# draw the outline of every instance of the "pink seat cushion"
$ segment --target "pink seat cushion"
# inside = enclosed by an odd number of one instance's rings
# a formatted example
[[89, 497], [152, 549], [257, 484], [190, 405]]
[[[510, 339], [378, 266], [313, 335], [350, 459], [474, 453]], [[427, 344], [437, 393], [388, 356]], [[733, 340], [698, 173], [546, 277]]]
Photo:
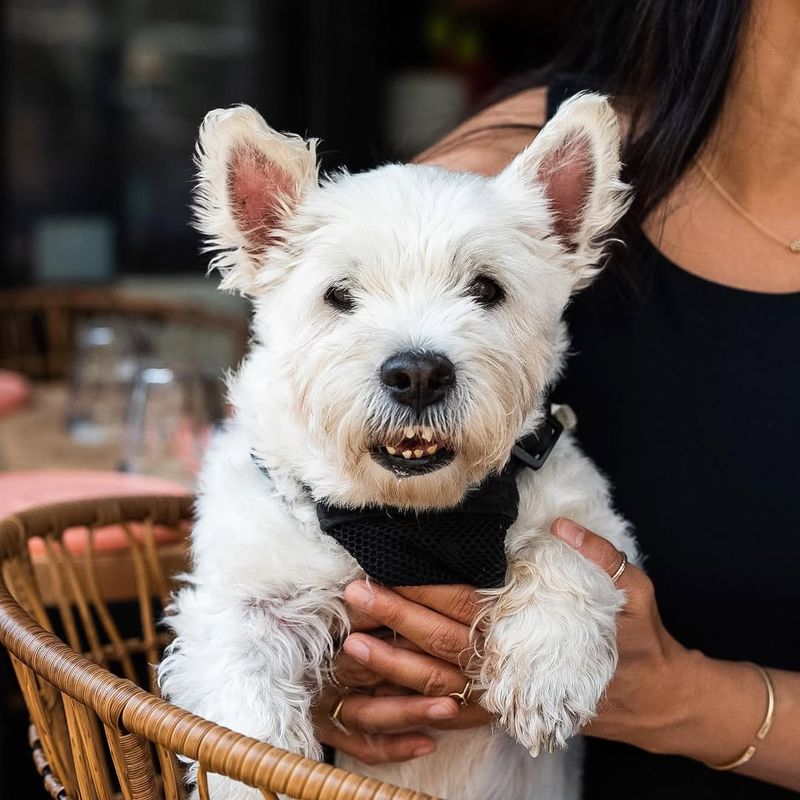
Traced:
[[6, 370], [0, 370], [0, 417], [3, 417], [15, 411], [27, 403], [31, 394], [31, 389], [30, 384], [25, 377], [17, 373]]
[[[0, 473], [0, 518], [10, 516], [29, 507], [59, 502], [113, 496], [142, 495], [188, 495], [186, 488], [179, 484], [165, 479], [138, 475], [128, 475], [114, 472], [71, 470], [36, 470], [5, 473]], [[120, 526], [107, 526], [95, 532], [95, 547], [98, 552], [128, 548], [128, 537]], [[80, 552], [85, 546], [87, 536], [84, 528], [68, 530], [64, 536], [64, 541], [71, 552]], [[161, 545], [181, 540], [183, 536], [170, 529], [158, 527], [155, 531], [155, 541]], [[44, 543], [39, 539], [33, 539], [29, 542], [31, 555], [35, 557], [45, 554]]]

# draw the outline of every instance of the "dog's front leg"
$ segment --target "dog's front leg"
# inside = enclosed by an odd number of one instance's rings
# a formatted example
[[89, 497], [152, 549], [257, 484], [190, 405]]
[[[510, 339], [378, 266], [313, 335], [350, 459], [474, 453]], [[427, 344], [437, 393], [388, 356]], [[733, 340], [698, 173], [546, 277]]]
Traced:
[[564, 746], [566, 740], [592, 719], [601, 696], [613, 674], [617, 658], [615, 617], [625, 597], [601, 570], [548, 533], [542, 531], [526, 537], [526, 544], [511, 556], [508, 583], [495, 593], [481, 622], [485, 637], [484, 654], [479, 671], [480, 681], [486, 689], [482, 703], [496, 715], [512, 736], [535, 755], [543, 748], [549, 750]]
[[[311, 701], [318, 687], [320, 668], [331, 649], [330, 627], [341, 623], [343, 615], [338, 601], [332, 599], [321, 607], [311, 608], [307, 601], [273, 597], [237, 601], [207, 587], [193, 586], [184, 589], [176, 596], [168, 622], [177, 635], [159, 669], [159, 681], [163, 694], [172, 702], [200, 716], [257, 739], [290, 751], [315, 758], [321, 756], [321, 748], [315, 737], [310, 712]], [[260, 797], [259, 792], [219, 776], [208, 776], [213, 800], [239, 800]]]

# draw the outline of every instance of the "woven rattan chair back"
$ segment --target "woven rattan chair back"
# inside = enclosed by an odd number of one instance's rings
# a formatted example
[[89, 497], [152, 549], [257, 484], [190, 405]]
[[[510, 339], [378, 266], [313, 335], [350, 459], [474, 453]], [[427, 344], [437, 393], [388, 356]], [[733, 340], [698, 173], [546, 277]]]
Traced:
[[219, 337], [227, 342], [225, 362], [231, 366], [237, 364], [245, 350], [249, 336], [247, 320], [242, 316], [220, 313], [192, 304], [136, 297], [113, 289], [32, 287], [0, 291], [0, 368], [14, 370], [37, 380], [64, 379], [68, 373], [75, 345], [75, 328], [82, 321], [98, 320], [137, 320], [157, 325], [162, 336], [169, 331], [180, 334], [181, 341], [206, 340], [210, 337]]
[[[260, 789], [264, 798], [276, 798], [278, 793], [301, 800], [424, 800], [428, 796], [388, 785], [292, 754], [241, 735], [175, 707], [156, 695], [151, 671], [167, 641], [156, 624], [170, 588], [170, 576], [165, 573], [156, 542], [159, 525], [185, 533], [190, 525], [191, 499], [184, 497], [129, 497], [56, 504], [35, 508], [0, 521], [0, 641], [8, 650], [32, 721], [30, 737], [34, 761], [53, 800], [182, 800], [186, 797], [181, 760], [198, 761], [197, 795], [203, 800], [208, 798], [207, 773], [219, 773]], [[94, 537], [98, 529], [114, 525], [124, 530], [130, 546], [138, 597], [133, 604], [117, 606], [104, 599], [95, 559]], [[39, 537], [44, 542], [50, 573], [33, 570], [28, 554], [28, 540]], [[39, 582], [47, 579], [55, 590], [56, 606], [46, 608]]]

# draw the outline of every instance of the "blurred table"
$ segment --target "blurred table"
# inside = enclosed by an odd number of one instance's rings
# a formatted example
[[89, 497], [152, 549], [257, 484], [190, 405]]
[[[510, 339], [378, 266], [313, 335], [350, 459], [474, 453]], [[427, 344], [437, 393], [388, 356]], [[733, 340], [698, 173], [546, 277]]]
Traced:
[[[183, 495], [188, 492], [182, 485], [165, 479], [139, 475], [129, 475], [116, 472], [87, 470], [44, 470], [0, 472], [0, 519], [30, 507], [52, 503], [101, 497], [159, 495]], [[103, 544], [105, 549], [114, 549], [126, 546], [126, 537], [118, 534], [115, 538], [106, 536]]]
[[121, 445], [117, 443], [91, 446], [79, 445], [69, 436], [64, 424], [68, 391], [65, 383], [35, 383], [27, 406], [0, 420], [0, 456], [3, 470], [58, 469], [116, 470], [119, 466], [121, 457]]
[[[92, 444], [79, 443], [69, 435], [65, 423], [69, 387], [64, 382], [37, 382], [32, 384], [30, 395], [25, 405], [7, 416], [0, 418], [0, 471], [53, 469], [66, 470], [93, 470], [118, 471], [123, 459], [122, 436], [111, 442]], [[166, 460], [158, 466], [157, 477], [180, 483], [186, 489], [192, 489], [194, 481], [185, 463]]]

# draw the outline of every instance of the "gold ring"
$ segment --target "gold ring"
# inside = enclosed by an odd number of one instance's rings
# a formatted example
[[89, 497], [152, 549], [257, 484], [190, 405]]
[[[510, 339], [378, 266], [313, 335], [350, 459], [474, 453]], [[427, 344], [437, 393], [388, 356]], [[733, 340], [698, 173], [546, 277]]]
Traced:
[[628, 564], [628, 558], [624, 550], [621, 554], [621, 562], [615, 572], [611, 577], [612, 582], [616, 583], [624, 572]]
[[341, 720], [340, 716], [344, 702], [348, 695], [347, 693], [341, 695], [341, 696], [336, 704], [328, 715], [331, 722], [336, 728], [338, 730], [344, 734], [349, 736], [351, 732], [344, 724]]
[[345, 685], [340, 682], [335, 672], [335, 661], [341, 653], [341, 647], [333, 653], [326, 657], [323, 666], [325, 675], [331, 685], [345, 693], [351, 692], [351, 687]]
[[350, 692], [350, 687], [345, 685], [340, 682], [332, 666], [328, 671], [328, 677], [329, 681], [335, 688], [339, 689], [344, 692]]
[[448, 694], [448, 696], [457, 700], [458, 704], [462, 707], [467, 705], [471, 696], [473, 689], [473, 680], [468, 680], [464, 688], [460, 693], [454, 692]]

